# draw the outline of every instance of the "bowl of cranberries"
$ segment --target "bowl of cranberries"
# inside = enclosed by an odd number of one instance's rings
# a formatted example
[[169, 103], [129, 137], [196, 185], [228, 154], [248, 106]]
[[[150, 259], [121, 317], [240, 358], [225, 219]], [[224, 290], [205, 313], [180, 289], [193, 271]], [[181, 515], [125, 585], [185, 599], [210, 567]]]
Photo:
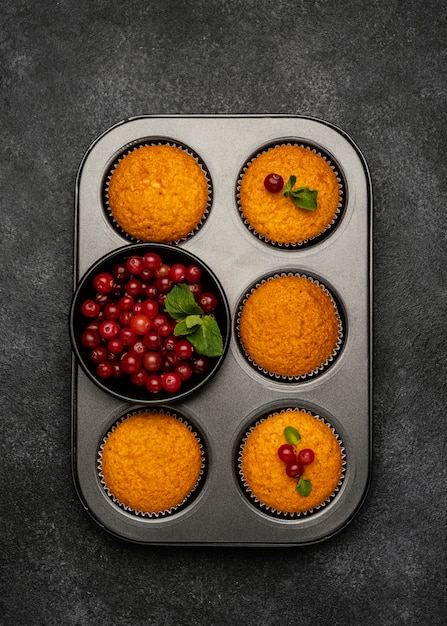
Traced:
[[231, 322], [228, 301], [219, 280], [210, 268], [194, 254], [174, 246], [166, 244], [141, 243], [128, 245], [108, 253], [91, 266], [81, 279], [73, 296], [70, 312], [70, 337], [75, 356], [85, 374], [103, 391], [126, 401], [152, 404], [179, 400], [203, 388], [220, 368], [229, 346]]

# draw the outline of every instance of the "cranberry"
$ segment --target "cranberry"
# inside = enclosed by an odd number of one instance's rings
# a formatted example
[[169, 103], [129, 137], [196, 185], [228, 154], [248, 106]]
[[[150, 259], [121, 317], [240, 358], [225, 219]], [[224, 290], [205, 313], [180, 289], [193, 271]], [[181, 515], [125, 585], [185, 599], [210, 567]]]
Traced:
[[94, 349], [98, 347], [100, 343], [101, 339], [99, 332], [93, 330], [87, 329], [82, 333], [81, 338], [81, 342], [83, 346], [90, 349]]
[[106, 272], [101, 272], [96, 275], [93, 281], [94, 287], [99, 293], [104, 294], [111, 292], [113, 288], [115, 283], [114, 278], [110, 273]]
[[131, 279], [126, 283], [125, 287], [127, 294], [134, 297], [138, 296], [141, 293], [142, 289], [142, 282], [137, 279]]
[[186, 339], [181, 339], [175, 343], [174, 349], [175, 353], [179, 359], [185, 361], [191, 358], [194, 351], [192, 344]]
[[162, 385], [165, 390], [169, 392], [173, 393], [179, 390], [181, 386], [181, 382], [182, 382], [180, 377], [177, 373], [173, 372], [162, 374], [161, 379]]
[[128, 280], [130, 276], [125, 264], [123, 263], [119, 263], [114, 266], [112, 273], [114, 277], [117, 282], [122, 283]]
[[296, 460], [294, 460], [287, 463], [286, 468], [286, 473], [289, 477], [293, 478], [297, 478], [303, 474], [304, 468], [303, 463]]
[[283, 178], [277, 174], [273, 173], [266, 176], [264, 180], [264, 185], [267, 190], [272, 193], [277, 193], [283, 189], [284, 183]]
[[169, 276], [170, 275], [166, 275], [156, 278], [155, 282], [155, 286], [159, 292], [163, 294], [167, 294], [172, 288], [173, 284], [173, 282]]
[[129, 311], [133, 310], [133, 309], [135, 302], [133, 297], [129, 295], [126, 295], [121, 297], [118, 304], [121, 311]]
[[191, 284], [199, 282], [201, 277], [201, 272], [200, 268], [196, 265], [191, 265], [186, 268], [186, 273], [185, 277], [187, 282]]
[[170, 269], [169, 276], [171, 280], [177, 283], [184, 281], [186, 277], [186, 268], [183, 264], [177, 263], [178, 264], [173, 264]]
[[105, 320], [100, 327], [99, 332], [102, 337], [107, 340], [111, 339], [117, 336], [120, 330], [119, 324], [114, 320]]
[[197, 301], [199, 305], [205, 313], [209, 313], [213, 311], [217, 305], [217, 299], [214, 294], [207, 292], [203, 292], [199, 297]]
[[112, 320], [116, 320], [120, 317], [121, 311], [119, 305], [113, 302], [112, 302], [105, 304], [104, 311], [104, 315], [106, 319]]
[[151, 320], [145, 315], [141, 313], [137, 313], [131, 320], [130, 323], [130, 327], [133, 332], [137, 335], [143, 335], [147, 333], [150, 329], [152, 325]]
[[191, 366], [194, 374], [202, 374], [206, 373], [209, 367], [209, 359], [205, 356], [201, 355], [197, 355], [191, 358]]
[[143, 367], [149, 372], [156, 372], [160, 370], [162, 366], [163, 360], [162, 356], [161, 356], [160, 352], [151, 351], [153, 352], [146, 352], [143, 357]]
[[102, 362], [107, 360], [108, 354], [107, 350], [104, 346], [98, 345], [96, 348], [91, 351], [90, 358], [93, 363], [98, 364]]
[[99, 363], [97, 367], [97, 373], [99, 378], [104, 379], [110, 378], [113, 374], [114, 370], [112, 363], [111, 364], [108, 360], [103, 362]]
[[303, 465], [307, 465], [312, 463], [314, 461], [315, 455], [312, 449], [307, 448], [300, 450], [300, 451], [297, 456], [297, 460], [301, 462]]
[[130, 376], [130, 379], [132, 383], [133, 384], [140, 387], [145, 385], [147, 380], [147, 372], [142, 369], [140, 369], [140, 370]]
[[191, 366], [186, 362], [181, 362], [176, 366], [174, 371], [179, 375], [182, 381], [184, 381], [188, 380], [192, 377], [193, 373]]
[[146, 387], [150, 393], [159, 393], [163, 388], [161, 378], [161, 376], [157, 374], [152, 374], [154, 375], [148, 375], [147, 379], [146, 380]]
[[153, 252], [149, 252], [144, 255], [143, 259], [143, 263], [145, 267], [151, 270], [155, 271], [160, 266], [162, 262], [160, 257], [157, 253]]
[[284, 462], [288, 463], [292, 461], [296, 460], [296, 455], [294, 447], [290, 444], [284, 444], [279, 447], [278, 451], [278, 455], [280, 459]]
[[115, 354], [119, 354], [123, 351], [124, 347], [122, 340], [116, 337], [110, 340], [107, 345], [108, 351]]
[[96, 302], [90, 299], [83, 302], [83, 303], [81, 307], [81, 311], [84, 316], [89, 318], [93, 318], [97, 316], [100, 311], [100, 305]]
[[127, 271], [131, 274], [137, 275], [141, 274], [144, 268], [144, 264], [142, 258], [138, 256], [130, 256], [126, 261], [126, 267]]
[[133, 374], [137, 372], [141, 368], [142, 364], [141, 358], [137, 355], [131, 352], [126, 352], [121, 358], [121, 366], [124, 372], [128, 374]]

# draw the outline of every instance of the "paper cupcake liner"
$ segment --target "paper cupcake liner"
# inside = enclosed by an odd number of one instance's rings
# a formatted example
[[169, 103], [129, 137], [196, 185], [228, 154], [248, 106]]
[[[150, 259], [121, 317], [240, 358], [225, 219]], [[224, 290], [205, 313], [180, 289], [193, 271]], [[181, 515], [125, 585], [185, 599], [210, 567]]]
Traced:
[[[101, 486], [109, 499], [116, 505], [123, 510], [137, 517], [150, 518], [163, 518], [168, 517], [179, 512], [191, 504], [199, 494], [205, 480], [206, 475], [207, 463], [206, 453], [203, 439], [195, 428], [194, 429], [187, 419], [178, 413], [158, 407], [140, 409], [126, 413], [117, 420], [101, 441], [98, 451], [97, 460], [97, 470]], [[165, 510], [154, 512], [137, 510], [122, 502], [115, 496], [106, 484], [102, 471], [102, 453], [106, 442], [111, 433], [122, 423], [129, 418], [136, 415], [145, 414], [149, 412], [154, 412], [172, 417], [185, 425], [195, 437], [200, 448], [202, 461], [199, 476], [195, 485], [183, 500], [175, 506]]]
[[[276, 382], [287, 383], [297, 383], [307, 381], [325, 372], [335, 362], [339, 355], [344, 344], [346, 332], [346, 320], [343, 309], [340, 303], [333, 294], [323, 283], [312, 276], [295, 271], [283, 271], [269, 275], [256, 282], [246, 293], [240, 301], [237, 307], [237, 314], [235, 318], [235, 335], [238, 340], [238, 345], [243, 357], [255, 371], [264, 377]], [[241, 338], [240, 329], [240, 321], [243, 308], [249, 297], [258, 287], [273, 279], [287, 276], [304, 278], [316, 284], [327, 294], [335, 308], [338, 325], [338, 335], [337, 342], [333, 351], [329, 357], [314, 370], [298, 376], [286, 376], [272, 372], [262, 367], [257, 363], [253, 359], [245, 349]]]
[[[347, 190], [345, 180], [340, 168], [332, 156], [331, 156], [321, 148], [311, 144], [297, 141], [283, 141], [273, 143], [252, 155], [240, 171], [238, 176], [236, 188], [236, 203], [241, 220], [250, 233], [262, 242], [273, 247], [285, 250], [295, 250], [305, 248], [317, 244], [333, 233], [336, 227], [340, 222], [345, 211], [347, 200]], [[240, 195], [240, 188], [243, 176], [249, 166], [256, 158], [274, 148], [287, 145], [292, 145], [307, 149], [313, 152], [324, 159], [329, 165], [336, 176], [338, 182], [340, 197], [335, 215], [332, 220], [321, 232], [310, 238], [299, 242], [289, 243], [278, 242], [270, 239], [258, 232], [247, 220], [244, 215], [241, 204]]]
[[[344, 481], [346, 473], [346, 451], [340, 436], [332, 425], [322, 416], [310, 410], [300, 407], [289, 407], [278, 410], [272, 410], [266, 415], [257, 419], [245, 433], [242, 438], [239, 445], [237, 455], [237, 476], [241, 490], [249, 502], [258, 510], [274, 518], [281, 520], [289, 520], [291, 521], [309, 517], [327, 507], [336, 497], [340, 491]], [[294, 513], [280, 511], [266, 504], [257, 498], [248, 485], [245, 480], [242, 468], [242, 456], [244, 447], [248, 437], [257, 426], [277, 413], [286, 413], [290, 411], [296, 411], [305, 412], [324, 424], [329, 428], [337, 440], [340, 446], [342, 461], [342, 468], [340, 478], [334, 490], [323, 502], [316, 506], [307, 510]]]
[[175, 245], [185, 242], [198, 233], [206, 221], [210, 213], [213, 199], [213, 189], [210, 175], [206, 165], [199, 155], [188, 146], [179, 142], [159, 139], [155, 140], [140, 141], [126, 146], [119, 155], [113, 162], [107, 172], [102, 185], [102, 201], [105, 214], [111, 226], [126, 240], [132, 243], [145, 243], [145, 240], [141, 240], [132, 235], [122, 228], [120, 224], [115, 220], [112, 210], [109, 204], [109, 184], [113, 173], [118, 164], [122, 161], [124, 157], [141, 147], [148, 146], [164, 145], [179, 148], [185, 152], [195, 160], [200, 167], [205, 177], [208, 189], [208, 198], [204, 213], [198, 224], [186, 236], [174, 241], [166, 242]]

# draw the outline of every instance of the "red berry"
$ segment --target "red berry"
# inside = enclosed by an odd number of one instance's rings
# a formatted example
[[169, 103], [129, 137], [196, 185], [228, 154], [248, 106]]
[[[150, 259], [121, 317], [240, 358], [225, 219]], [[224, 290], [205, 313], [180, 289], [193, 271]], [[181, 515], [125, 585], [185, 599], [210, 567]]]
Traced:
[[98, 345], [98, 347], [97, 347], [91, 351], [90, 358], [93, 363], [98, 364], [107, 360], [108, 353], [106, 348], [104, 346]]
[[200, 280], [201, 276], [201, 272], [200, 268], [196, 265], [191, 265], [186, 268], [186, 273], [185, 277], [187, 282], [191, 284], [196, 283]]
[[121, 366], [124, 372], [128, 374], [133, 374], [140, 370], [142, 365], [142, 361], [139, 356], [131, 352], [126, 352], [121, 358]]
[[205, 374], [209, 367], [209, 359], [205, 356], [197, 355], [191, 358], [191, 366], [194, 374]]
[[101, 272], [96, 275], [93, 281], [94, 287], [99, 293], [104, 294], [111, 292], [113, 288], [115, 283], [114, 278], [110, 273], [105, 272]]
[[277, 174], [273, 173], [266, 176], [264, 180], [264, 186], [269, 192], [276, 193], [282, 190], [284, 183], [283, 178]]
[[143, 357], [143, 366], [147, 371], [152, 373], [156, 372], [161, 369], [163, 361], [162, 357], [160, 352], [151, 351], [145, 353]]
[[129, 273], [124, 263], [119, 263], [114, 266], [112, 273], [116, 281], [120, 283], [125, 282], [129, 277]]
[[97, 373], [99, 378], [105, 379], [109, 378], [113, 375], [114, 371], [114, 368], [112, 364], [108, 361], [104, 361], [104, 362], [99, 363], [97, 367]]
[[83, 302], [83, 303], [81, 307], [81, 311], [84, 316], [89, 318], [93, 318], [97, 316], [100, 311], [100, 305], [96, 302], [90, 299]]
[[204, 312], [204, 313], [208, 313], [212, 312], [215, 308], [217, 304], [217, 299], [215, 295], [211, 293], [207, 292], [203, 292], [199, 297], [197, 301], [199, 305]]
[[173, 264], [170, 269], [169, 276], [171, 280], [177, 283], [181, 282], [185, 280], [186, 274], [186, 268], [183, 264], [177, 263], [178, 264]]
[[293, 478], [297, 478], [303, 474], [304, 468], [303, 464], [300, 462], [296, 460], [292, 461], [290, 461], [286, 466], [286, 472], [289, 477]]
[[181, 382], [182, 382], [180, 377], [177, 373], [173, 372], [162, 374], [161, 379], [163, 388], [167, 391], [172, 393], [178, 391], [181, 386]]
[[147, 374], [145, 370], [141, 369], [140, 370], [130, 376], [130, 379], [133, 385], [140, 386], [140, 387], [145, 385], [147, 380]]
[[138, 256], [130, 256], [126, 261], [126, 268], [130, 274], [134, 274], [136, 275], [141, 274], [144, 268], [144, 264], [142, 258]]
[[152, 374], [147, 377], [145, 385], [149, 392], [154, 393], [158, 393], [163, 389], [162, 385], [161, 376], [160, 376], [156, 374]]
[[125, 287], [127, 294], [134, 297], [138, 296], [141, 293], [142, 289], [142, 282], [137, 279], [131, 279], [126, 283]]
[[284, 444], [279, 447], [278, 451], [278, 455], [281, 460], [286, 463], [296, 460], [296, 455], [294, 447], [290, 444]]
[[107, 340], [111, 339], [117, 336], [120, 330], [119, 324], [114, 320], [106, 320], [100, 325], [99, 332], [102, 337]]
[[99, 332], [93, 330], [87, 329], [82, 333], [81, 338], [81, 342], [83, 346], [92, 350], [99, 346], [101, 340]]
[[139, 313], [132, 318], [130, 322], [130, 327], [133, 332], [137, 335], [143, 335], [147, 333], [150, 329], [152, 324], [150, 319], [145, 314]]
[[185, 361], [191, 358], [194, 351], [192, 344], [186, 339], [180, 339], [175, 343], [174, 350], [175, 353], [179, 359]]
[[153, 252], [149, 252], [144, 255], [143, 259], [143, 263], [145, 267], [149, 269], [154, 271], [158, 269], [162, 262], [160, 257], [157, 253]]
[[298, 461], [300, 461], [303, 465], [307, 465], [310, 464], [314, 461], [315, 455], [312, 449], [301, 449], [297, 456]]
[[174, 371], [179, 375], [182, 381], [185, 381], [190, 379], [193, 374], [193, 372], [191, 366], [186, 362], [182, 362], [177, 365], [176, 366]]

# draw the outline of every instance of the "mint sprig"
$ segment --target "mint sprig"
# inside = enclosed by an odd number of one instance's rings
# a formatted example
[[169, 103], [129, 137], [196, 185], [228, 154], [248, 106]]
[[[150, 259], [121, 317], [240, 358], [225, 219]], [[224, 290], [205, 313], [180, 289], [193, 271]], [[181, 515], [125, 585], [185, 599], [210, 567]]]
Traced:
[[165, 307], [168, 313], [178, 322], [174, 330], [174, 336], [186, 335], [198, 354], [209, 357], [217, 357], [222, 355], [223, 351], [223, 338], [217, 322], [212, 316], [204, 314], [204, 312], [195, 300], [193, 295], [187, 285], [180, 283], [174, 286], [165, 299]]
[[300, 208], [312, 211], [317, 209], [317, 199], [318, 191], [309, 189], [308, 187], [301, 187], [295, 190], [293, 188], [296, 182], [296, 176], [291, 175], [284, 188], [283, 193], [284, 197], [289, 197], [296, 206]]

